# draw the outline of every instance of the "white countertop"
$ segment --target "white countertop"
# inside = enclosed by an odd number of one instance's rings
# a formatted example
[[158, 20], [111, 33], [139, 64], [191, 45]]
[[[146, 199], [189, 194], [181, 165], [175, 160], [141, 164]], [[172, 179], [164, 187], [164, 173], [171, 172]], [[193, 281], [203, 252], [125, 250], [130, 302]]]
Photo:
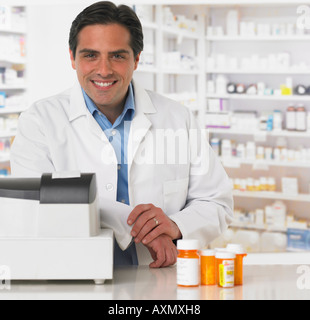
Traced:
[[[244, 285], [236, 287], [232, 289], [225, 289], [214, 286], [201, 286], [197, 288], [178, 288], [176, 284], [176, 267], [160, 269], [150, 269], [147, 267], [131, 267], [117, 268], [114, 273], [114, 279], [106, 282], [103, 286], [97, 286], [91, 281], [12, 281], [10, 290], [4, 289], [0, 290], [0, 300], [21, 299], [26, 300], [47, 299], [51, 300], [55, 299], [60, 300], [65, 299], [76, 300], [74, 299], [109, 300], [208, 300], [229, 300], [231, 299], [238, 300], [242, 299], [247, 300], [251, 299], [260, 300], [310, 300], [310, 265], [302, 267], [303, 269], [299, 270], [300, 265], [246, 265], [244, 268]], [[303, 286], [308, 282], [308, 288], [302, 289], [299, 285]], [[302, 272], [302, 274], [298, 274], [298, 270]]]

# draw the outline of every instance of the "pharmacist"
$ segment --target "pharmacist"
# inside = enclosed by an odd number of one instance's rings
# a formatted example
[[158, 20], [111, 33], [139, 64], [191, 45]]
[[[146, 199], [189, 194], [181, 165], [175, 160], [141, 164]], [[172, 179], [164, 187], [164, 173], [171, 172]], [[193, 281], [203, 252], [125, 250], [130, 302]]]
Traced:
[[[132, 80], [133, 73], [137, 68], [143, 45], [143, 36], [141, 24], [133, 10], [126, 6], [117, 7], [110, 2], [100, 2], [90, 6], [77, 16], [71, 27], [69, 44], [72, 65], [77, 73], [78, 82], [71, 90], [38, 102], [21, 115], [17, 135], [12, 147], [11, 159], [12, 175], [22, 177], [37, 177], [46, 172], [65, 171], [95, 172], [97, 177], [100, 211], [103, 207], [106, 199], [130, 205], [133, 209], [126, 219], [117, 220], [111, 211], [108, 226], [117, 231], [129, 225], [130, 241], [124, 245], [125, 233], [116, 239], [115, 254], [115, 265], [127, 265], [148, 264], [154, 268], [169, 266], [176, 262], [177, 251], [173, 240], [184, 238], [199, 239], [202, 248], [225, 231], [231, 221], [233, 212], [232, 188], [229, 179], [188, 109], [155, 93], [144, 90]], [[106, 225], [103, 216], [101, 224]]]

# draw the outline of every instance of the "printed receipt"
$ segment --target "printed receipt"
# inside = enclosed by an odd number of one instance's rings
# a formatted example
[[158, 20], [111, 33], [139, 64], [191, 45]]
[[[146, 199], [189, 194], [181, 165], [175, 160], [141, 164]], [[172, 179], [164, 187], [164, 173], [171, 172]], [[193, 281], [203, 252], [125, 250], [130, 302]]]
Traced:
[[107, 199], [105, 198], [99, 197], [100, 216], [101, 224], [101, 228], [108, 228], [113, 230], [117, 242], [120, 247], [123, 251], [128, 248], [132, 241], [132, 236], [130, 235], [132, 227], [127, 224], [127, 220], [130, 213], [132, 212], [133, 208], [125, 204]]

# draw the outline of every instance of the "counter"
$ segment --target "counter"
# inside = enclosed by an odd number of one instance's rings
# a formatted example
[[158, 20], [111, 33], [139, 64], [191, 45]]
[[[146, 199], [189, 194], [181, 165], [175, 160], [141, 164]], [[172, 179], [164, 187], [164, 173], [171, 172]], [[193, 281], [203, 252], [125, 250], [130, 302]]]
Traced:
[[0, 300], [21, 299], [25, 300], [30, 299], [51, 300], [60, 299], [131, 300], [211, 300], [247, 300], [251, 299], [260, 300], [282, 300], [286, 299], [293, 300], [310, 300], [310, 265], [299, 266], [297, 265], [246, 265], [244, 268], [244, 285], [236, 287], [232, 289], [223, 289], [216, 286], [207, 287], [203, 286], [196, 288], [178, 288], [176, 285], [176, 267], [160, 269], [150, 269], [147, 267], [131, 267], [117, 268], [114, 273], [114, 279], [106, 282], [103, 286], [97, 286], [91, 281], [40, 281], [36, 282], [26, 281], [12, 281], [10, 289], [0, 289]]

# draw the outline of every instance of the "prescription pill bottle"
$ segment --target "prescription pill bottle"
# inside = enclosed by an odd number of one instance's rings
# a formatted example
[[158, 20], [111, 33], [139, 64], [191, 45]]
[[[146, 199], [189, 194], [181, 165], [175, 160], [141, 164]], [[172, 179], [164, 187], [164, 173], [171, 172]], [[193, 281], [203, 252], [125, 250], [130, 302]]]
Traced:
[[232, 252], [236, 254], [235, 265], [235, 285], [243, 285], [243, 260], [247, 255], [242, 245], [236, 244], [228, 244], [226, 248], [227, 251]]
[[199, 286], [200, 282], [199, 261], [200, 258], [198, 254], [199, 242], [198, 240], [178, 240], [177, 244], [177, 248], [179, 253], [177, 259], [177, 285], [183, 287], [195, 287]]
[[201, 284], [204, 285], [215, 285], [216, 281], [215, 280], [215, 250], [201, 250], [200, 252], [201, 274]]
[[217, 283], [219, 287], [227, 288], [231, 288], [234, 287], [235, 280], [234, 279], [235, 260], [236, 256], [235, 253], [226, 251], [217, 251], [215, 256], [216, 260], [216, 277]]

